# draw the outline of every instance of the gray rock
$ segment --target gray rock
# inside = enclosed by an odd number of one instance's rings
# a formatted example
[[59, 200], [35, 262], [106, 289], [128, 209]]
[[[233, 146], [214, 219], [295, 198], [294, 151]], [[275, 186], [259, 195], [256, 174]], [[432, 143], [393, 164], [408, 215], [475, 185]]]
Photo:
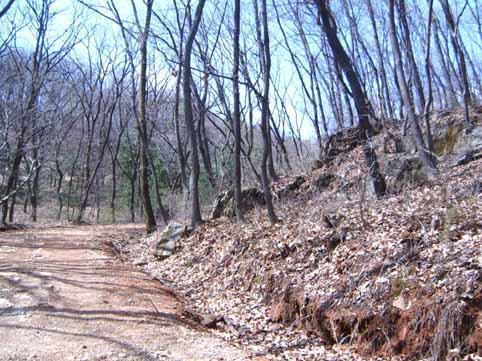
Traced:
[[464, 128], [464, 130], [460, 132], [455, 144], [454, 145], [454, 152], [456, 153], [473, 152], [477, 149], [482, 150], [482, 126], [478, 125], [480, 126], [475, 126], [471, 128]]
[[[234, 201], [233, 203], [234, 194], [232, 190], [231, 190], [220, 193], [216, 199], [213, 204], [211, 216], [212, 219], [220, 218], [222, 216], [231, 217], [235, 217]], [[261, 206], [265, 205], [264, 195], [262, 191], [256, 188], [248, 188], [242, 190], [241, 195], [241, 206], [244, 212], [253, 209], [257, 206]]]
[[384, 155], [384, 172], [389, 181], [391, 181], [392, 185], [395, 190], [399, 190], [409, 184], [417, 184], [422, 183], [427, 180], [427, 175], [424, 170], [422, 162], [416, 154], [406, 154], [402, 155]]
[[482, 147], [478, 148], [476, 148], [471, 150], [465, 151], [457, 155], [456, 154], [455, 160], [452, 166], [459, 166], [467, 164], [470, 162], [477, 160], [482, 158]]
[[432, 128], [432, 133], [434, 145], [434, 150], [437, 155], [440, 156], [454, 153], [456, 145], [459, 140], [463, 134], [463, 124], [451, 122], [452, 123], [435, 124]]
[[201, 324], [201, 325], [207, 328], [216, 328], [218, 323], [223, 322], [225, 322], [223, 316], [215, 315], [209, 315], [202, 317]]
[[477, 157], [482, 155], [482, 125], [468, 126], [463, 123], [451, 123], [443, 124], [438, 124], [432, 129], [434, 144], [434, 151], [439, 156], [448, 156], [452, 155], [455, 160], [454, 165], [462, 165], [479, 158]]
[[162, 260], [172, 255], [176, 249], [177, 243], [183, 235], [185, 231], [185, 227], [179, 223], [171, 222], [160, 234], [159, 241], [157, 242], [154, 254], [155, 257]]
[[231, 190], [220, 193], [219, 195], [218, 195], [213, 204], [211, 216], [212, 219], [220, 218], [222, 215], [228, 204], [232, 199], [234, 195], [232, 190]]

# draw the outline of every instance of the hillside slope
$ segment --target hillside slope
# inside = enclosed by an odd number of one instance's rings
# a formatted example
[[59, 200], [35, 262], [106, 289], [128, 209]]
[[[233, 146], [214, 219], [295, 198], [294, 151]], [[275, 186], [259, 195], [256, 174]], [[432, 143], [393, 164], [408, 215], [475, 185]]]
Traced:
[[[135, 263], [143, 265], [154, 276], [178, 289], [191, 303], [196, 311], [220, 316], [217, 331], [227, 339], [250, 347], [254, 354], [270, 359], [335, 360], [362, 358], [388, 359], [395, 356], [405, 359], [476, 359], [482, 352], [482, 161], [479, 157], [478, 141], [482, 139], [482, 110], [474, 110], [476, 124], [468, 130], [461, 122], [462, 113], [439, 113], [433, 118], [436, 149], [440, 165], [440, 177], [429, 183], [408, 145], [399, 153], [396, 130], [387, 128], [374, 138], [383, 172], [387, 177], [390, 191], [386, 197], [377, 200], [370, 192], [361, 147], [341, 147], [328, 162], [319, 162], [319, 168], [306, 175], [283, 178], [272, 187], [277, 197], [276, 209], [281, 222], [269, 225], [264, 209], [257, 207], [247, 215], [246, 224], [240, 225], [225, 217], [209, 221], [181, 240], [174, 255], [158, 262], [153, 255], [157, 237], [153, 236], [141, 242], [126, 244], [124, 249]], [[338, 143], [350, 141], [340, 136]]]

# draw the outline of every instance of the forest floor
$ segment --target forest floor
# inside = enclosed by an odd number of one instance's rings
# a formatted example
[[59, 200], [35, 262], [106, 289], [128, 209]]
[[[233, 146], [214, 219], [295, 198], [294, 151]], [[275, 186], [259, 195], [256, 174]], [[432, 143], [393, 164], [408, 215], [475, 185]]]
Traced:
[[35, 228], [19, 231], [1, 232], [0, 240], [0, 360], [110, 360], [242, 360], [247, 358], [241, 349], [230, 345], [181, 316], [184, 305], [166, 288], [146, 274], [125, 263], [120, 262], [107, 245], [109, 240], [121, 236], [137, 238], [143, 229], [138, 225], [117, 225], [113, 226], [70, 226]]

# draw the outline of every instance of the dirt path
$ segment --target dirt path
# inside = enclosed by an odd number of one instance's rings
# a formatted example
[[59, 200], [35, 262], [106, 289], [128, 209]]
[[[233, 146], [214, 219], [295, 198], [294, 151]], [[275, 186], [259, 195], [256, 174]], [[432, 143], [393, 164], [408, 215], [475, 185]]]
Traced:
[[139, 231], [138, 226], [116, 226], [57, 227], [0, 233], [0, 360], [83, 360], [243, 360], [247, 358], [243, 352], [225, 343], [209, 333], [195, 330], [186, 321], [179, 317], [180, 303], [156, 281], [151, 280], [147, 275], [116, 260], [104, 247], [105, 240], [121, 232], [125, 233]]

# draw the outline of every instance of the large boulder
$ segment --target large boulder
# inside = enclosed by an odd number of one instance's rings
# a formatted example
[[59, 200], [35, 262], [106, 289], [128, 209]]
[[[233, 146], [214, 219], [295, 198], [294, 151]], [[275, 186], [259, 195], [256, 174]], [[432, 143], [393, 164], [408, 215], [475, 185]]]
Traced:
[[455, 152], [456, 145], [459, 141], [463, 133], [463, 124], [459, 123], [449, 123], [445, 124], [437, 124], [432, 127], [432, 132], [434, 147], [434, 152], [439, 156], [451, 154]]
[[460, 134], [454, 146], [454, 161], [452, 162], [454, 166], [463, 165], [475, 160], [482, 158], [482, 126], [478, 126], [470, 127], [465, 128]]
[[[441, 160], [449, 165], [454, 166], [463, 165], [472, 161], [482, 158], [482, 125], [468, 125], [459, 119], [453, 118], [445, 122], [432, 124], [432, 132], [434, 148], [434, 152]], [[410, 136], [408, 136], [403, 139], [406, 153], [416, 154], [416, 148]]]
[[214, 219], [220, 218], [223, 214], [228, 205], [231, 201], [234, 195], [233, 190], [228, 190], [230, 191], [225, 191], [219, 194], [216, 198], [213, 203], [211, 214], [211, 218]]
[[482, 153], [482, 125], [467, 125], [463, 123], [449, 123], [445, 124], [437, 124], [433, 129], [434, 151], [439, 156], [450, 156], [455, 158], [456, 160], [464, 158], [468, 159], [475, 158], [477, 154]]
[[390, 183], [395, 190], [400, 190], [408, 185], [417, 185], [425, 182], [428, 178], [422, 163], [417, 154], [398, 154], [394, 155], [386, 155], [383, 157], [384, 163], [384, 173]]
[[[231, 217], [235, 217], [234, 200], [234, 192], [231, 190], [220, 193], [215, 200], [213, 204], [211, 216], [212, 219], [220, 218], [222, 216]], [[265, 206], [265, 201], [263, 192], [257, 188], [248, 188], [241, 191], [241, 207], [243, 210], [243, 212], [253, 209], [257, 206]]]
[[183, 235], [185, 231], [185, 227], [179, 223], [171, 222], [167, 226], [158, 236], [158, 240], [155, 247], [154, 256], [159, 259], [162, 260], [172, 255], [177, 246], [178, 242]]

